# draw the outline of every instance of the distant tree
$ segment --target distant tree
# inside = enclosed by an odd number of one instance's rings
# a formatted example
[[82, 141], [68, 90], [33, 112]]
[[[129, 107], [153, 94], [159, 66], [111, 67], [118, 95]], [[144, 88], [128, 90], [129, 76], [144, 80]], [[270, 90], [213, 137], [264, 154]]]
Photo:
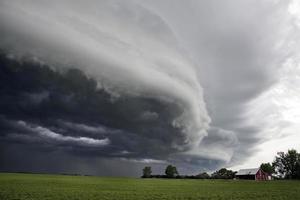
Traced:
[[275, 173], [275, 171], [274, 166], [273, 166], [269, 163], [262, 163], [260, 167], [262, 170], [270, 175], [273, 175], [271, 174]]
[[206, 172], [202, 172], [204, 173], [201, 173], [197, 175], [196, 176], [197, 179], [209, 179], [210, 177], [210, 175]]
[[150, 166], [146, 166], [145, 168], [144, 166], [142, 178], [150, 178], [152, 173], [152, 170]]
[[282, 152], [278, 152], [273, 163], [273, 167], [274, 167], [276, 173], [281, 177], [289, 179], [300, 179], [300, 155], [296, 150], [292, 149], [293, 150], [288, 150], [288, 152], [286, 153]]
[[225, 168], [221, 168], [221, 169], [215, 172], [211, 175], [211, 178], [216, 179], [233, 179], [235, 176], [236, 172], [232, 171], [233, 170], [228, 170]]
[[300, 179], [300, 157], [299, 159], [300, 155], [298, 154], [299, 155], [297, 164], [296, 165], [296, 170], [295, 177], [296, 179]]
[[168, 165], [165, 170], [165, 173], [168, 178], [173, 178], [178, 175], [179, 175], [179, 174], [176, 167], [171, 165]]

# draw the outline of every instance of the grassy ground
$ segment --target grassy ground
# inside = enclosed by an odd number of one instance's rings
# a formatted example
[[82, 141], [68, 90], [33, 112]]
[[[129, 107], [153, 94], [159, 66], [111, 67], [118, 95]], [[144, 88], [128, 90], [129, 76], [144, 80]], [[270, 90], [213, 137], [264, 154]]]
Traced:
[[16, 174], [0, 173], [0, 199], [3, 200], [61, 200], [74, 200], [115, 199], [119, 200], [150, 199], [169, 200], [178, 199], [187, 200], [198, 199], [221, 200], [256, 200], [260, 199], [269, 200], [300, 200], [300, 181], [271, 181], [267, 182], [210, 180], [181, 180], [151, 179], [117, 178], [89, 177], [73, 176], [51, 175]]

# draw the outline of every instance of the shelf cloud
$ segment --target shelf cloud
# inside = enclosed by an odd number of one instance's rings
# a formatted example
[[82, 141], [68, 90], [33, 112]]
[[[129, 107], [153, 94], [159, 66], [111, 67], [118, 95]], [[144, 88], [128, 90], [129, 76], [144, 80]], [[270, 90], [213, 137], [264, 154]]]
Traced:
[[[265, 132], [267, 125], [258, 123], [259, 117], [256, 111], [267, 100], [262, 97], [281, 81], [280, 70], [284, 69], [288, 60], [296, 59], [297, 31], [294, 18], [289, 12], [289, 3], [282, 1], [230, 1], [226, 2], [212, 1], [172, 1], [166, 0], [157, 2], [143, 1], [95, 0], [81, 1], [77, 0], [43, 1], [29, 0], [25, 2], [18, 0], [1, 0], [0, 5], [0, 123], [1, 163], [5, 163], [0, 169], [14, 171], [18, 170], [59, 172], [64, 171], [72, 172], [111, 175], [114, 170], [121, 166], [120, 175], [137, 175], [139, 168], [145, 164], [153, 164], [155, 170], [160, 170], [168, 163], [173, 163], [179, 166], [180, 172], [190, 173], [200, 170], [213, 170], [221, 166], [233, 166], [243, 163], [246, 157], [252, 155], [255, 148], [271, 134]], [[265, 112], [265, 117], [273, 115], [270, 109]]]

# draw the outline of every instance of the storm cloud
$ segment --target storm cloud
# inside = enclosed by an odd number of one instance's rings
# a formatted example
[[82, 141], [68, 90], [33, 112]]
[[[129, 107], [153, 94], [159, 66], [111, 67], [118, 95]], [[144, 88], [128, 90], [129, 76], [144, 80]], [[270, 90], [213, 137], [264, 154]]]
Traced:
[[[280, 72], [285, 68], [287, 61], [296, 58], [297, 30], [293, 16], [288, 11], [290, 4], [283, 1], [230, 1], [226, 2], [212, 1], [161, 1], [157, 2], [143, 1], [98, 1], [94, 0], [84, 1], [11, 1], [1, 0], [0, 5], [0, 66], [0, 134], [2, 170], [69, 172], [111, 175], [120, 165], [118, 175], [136, 175], [140, 173], [137, 169], [146, 164], [152, 164], [158, 171], [167, 163], [173, 163], [179, 166], [181, 172], [190, 173], [200, 170], [212, 170], [221, 166], [232, 166], [243, 163], [246, 157], [252, 155], [255, 148], [266, 138], [271, 137], [265, 130], [270, 126], [259, 122], [260, 117], [256, 111], [263, 106], [265, 95], [280, 82]], [[265, 116], [273, 116], [272, 107], [266, 111]]]

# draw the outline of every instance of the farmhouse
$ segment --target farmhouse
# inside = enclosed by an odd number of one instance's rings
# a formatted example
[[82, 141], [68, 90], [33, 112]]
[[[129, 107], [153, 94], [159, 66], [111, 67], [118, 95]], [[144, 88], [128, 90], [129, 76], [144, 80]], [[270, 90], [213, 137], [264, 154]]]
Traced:
[[237, 172], [236, 177], [239, 179], [256, 180], [271, 180], [271, 176], [267, 173], [265, 173], [262, 169], [258, 168], [253, 168], [249, 169], [242, 169]]

